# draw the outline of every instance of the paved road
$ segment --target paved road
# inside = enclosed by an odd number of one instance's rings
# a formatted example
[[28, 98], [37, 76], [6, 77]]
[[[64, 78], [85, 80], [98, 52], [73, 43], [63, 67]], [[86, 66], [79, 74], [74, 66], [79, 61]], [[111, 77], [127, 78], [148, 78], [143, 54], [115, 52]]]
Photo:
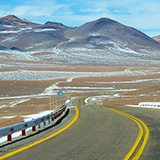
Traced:
[[148, 126], [150, 133], [148, 141], [146, 146], [140, 158], [140, 160], [160, 160], [160, 110], [158, 109], [151, 109], [139, 108], [119, 106], [111, 106], [111, 108], [113, 108], [129, 114], [134, 116], [140, 119]]
[[98, 160], [100, 159], [119, 160], [123, 159], [133, 145], [136, 139], [138, 132], [138, 128], [136, 124], [132, 121], [127, 118], [120, 115], [112, 111], [103, 109], [99, 107], [93, 106], [80, 106], [79, 109], [80, 114], [78, 119], [73, 126], [72, 126], [64, 132], [53, 138], [44, 142], [24, 151], [14, 155], [6, 159], [13, 160], [29, 160], [27, 159], [42, 160], [46, 159], [49, 160], [60, 160], [58, 159], [65, 160]]
[[[72, 126], [62, 133], [46, 141], [26, 150], [16, 154], [6, 159], [9, 160], [26, 160], [30, 159], [37, 160], [45, 160], [43, 159], [52, 160], [101, 160], [121, 160], [125, 157], [132, 147], [137, 137], [139, 128], [136, 123], [129, 119], [119, 114], [109, 110], [95, 106], [79, 106], [79, 118]], [[114, 108], [133, 115], [142, 120], [146, 123], [150, 130], [150, 137], [143, 153], [140, 158], [142, 160], [158, 160], [160, 156], [159, 150], [160, 142], [160, 126], [159, 128], [160, 119], [159, 117], [160, 111], [154, 110], [141, 109], [137, 108], [119, 107], [112, 106], [111, 108]], [[79, 104], [83, 104], [80, 101]]]

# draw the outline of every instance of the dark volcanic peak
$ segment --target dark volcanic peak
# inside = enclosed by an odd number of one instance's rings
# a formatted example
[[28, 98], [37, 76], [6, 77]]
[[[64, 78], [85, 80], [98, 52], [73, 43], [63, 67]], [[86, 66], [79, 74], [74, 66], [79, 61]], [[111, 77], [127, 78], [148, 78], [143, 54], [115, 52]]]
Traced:
[[23, 23], [26, 22], [17, 17], [13, 15], [8, 15], [8, 16], [0, 18], [0, 22], [8, 23], [19, 22]]
[[12, 47], [10, 49], [15, 51], [19, 51], [22, 52], [24, 51], [16, 47]]
[[61, 29], [66, 29], [70, 28], [61, 23], [48, 21], [48, 22], [45, 23], [46, 26], [50, 26]]
[[64, 26], [62, 23], [54, 22], [49, 21], [44, 24], [52, 25], [55, 25]]
[[[75, 28], [71, 28], [64, 25], [62, 23], [52, 22], [49, 21], [44, 24], [36, 24], [17, 17], [13, 15], [9, 15], [0, 19], [0, 38], [1, 42], [0, 49], [6, 52], [12, 52], [13, 54], [17, 53], [16, 56], [17, 57], [31, 53], [31, 52], [48, 51], [54, 52], [54, 54], [39, 56], [39, 60], [49, 60], [64, 61], [68, 63], [81, 63], [104, 64], [112, 64], [117, 65], [121, 64], [126, 65], [131, 63], [131, 61], [135, 65], [153, 61], [153, 64], [158, 64], [160, 59], [160, 43], [149, 37], [143, 33], [131, 27], [126, 26], [120, 23], [108, 18], [101, 18], [97, 20], [89, 22], [79, 27]], [[36, 59], [30, 55], [28, 59]], [[25, 59], [25, 55], [22, 59]]]
[[7, 16], [0, 18], [4, 20], [9, 20], [13, 21], [20, 20], [19, 18], [14, 15], [7, 15]]
[[111, 39], [116, 41], [118, 40], [123, 41], [124, 39], [129, 40], [128, 38], [137, 38], [141, 37], [148, 38], [150, 39], [151, 38], [141, 32], [135, 29], [124, 25], [120, 23], [115, 21], [108, 18], [100, 18], [100, 19], [93, 21], [87, 23], [77, 28], [70, 30], [68, 30], [65, 32], [67, 36], [72, 37], [81, 36], [79, 37], [86, 36], [106, 36]]
[[69, 35], [73, 35], [73, 34], [77, 36], [82, 35], [86, 35], [94, 33], [99, 34], [107, 34], [108, 32], [112, 32], [109, 30], [111, 30], [113, 26], [121, 26], [121, 27], [123, 26], [119, 23], [115, 21], [108, 18], [100, 18], [100, 19], [86, 23], [83, 25], [79, 27], [74, 29], [75, 30], [70, 30], [65, 33]]
[[20, 24], [27, 24], [25, 25], [29, 24], [32, 25], [36, 25], [38, 24], [34, 23], [28, 21], [24, 19], [21, 19], [17, 17], [14, 15], [7, 15], [9, 16], [1, 17], [0, 20], [0, 24], [2, 24], [11, 25], [19, 23]]
[[121, 24], [111, 19], [107, 18], [101, 18], [92, 22], [95, 28], [101, 28], [108, 25], [119, 25]]
[[56, 31], [57, 30], [65, 30], [70, 28], [66, 26], [61, 23], [53, 22], [49, 21], [44, 24], [39, 25], [35, 26], [34, 30], [35, 29], [52, 29]]
[[115, 43], [121, 44], [124, 45], [128, 45], [133, 49], [142, 48], [148, 46], [150, 47], [151, 46], [160, 48], [159, 44], [151, 38], [146, 35], [143, 33], [131, 27], [126, 26], [122, 24], [108, 18], [102, 18], [85, 24], [77, 28], [69, 30], [68, 29], [65, 33], [67, 37], [76, 38], [74, 39], [85, 37], [85, 38], [89, 36], [104, 36]]

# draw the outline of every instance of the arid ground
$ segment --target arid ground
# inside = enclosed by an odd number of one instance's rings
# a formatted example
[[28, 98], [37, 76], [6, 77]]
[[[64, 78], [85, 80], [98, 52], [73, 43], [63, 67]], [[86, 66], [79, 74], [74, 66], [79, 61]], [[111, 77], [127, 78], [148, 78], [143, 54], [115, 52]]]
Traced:
[[[110, 66], [88, 65], [72, 65], [60, 66], [37, 64], [33, 65], [29, 64], [27, 68], [27, 63], [23, 68], [17, 67], [12, 67], [8, 65], [0, 67], [0, 73], [5, 72], [9, 74], [15, 71], [19, 71], [21, 70], [29, 72], [30, 71], [44, 72], [49, 71], [58, 71], [53, 78], [43, 79], [34, 78], [30, 80], [19, 80], [18, 78], [7, 80], [0, 80], [0, 127], [2, 127], [22, 122], [24, 120], [22, 116], [27, 115], [38, 113], [46, 110], [50, 110], [51, 96], [52, 98], [52, 108], [58, 108], [62, 103], [58, 104], [58, 98], [57, 93], [60, 89], [65, 93], [63, 98], [63, 102], [70, 98], [84, 96], [82, 97], [97, 96], [101, 97], [95, 100], [96, 103], [102, 103], [106, 105], [132, 105], [130, 104], [136, 105], [140, 102], [160, 102], [160, 66]], [[66, 74], [63, 78], [59, 78], [60, 72]], [[37, 68], [36, 65], [40, 65]], [[73, 75], [76, 73], [76, 76]], [[90, 103], [94, 103], [93, 101]]]

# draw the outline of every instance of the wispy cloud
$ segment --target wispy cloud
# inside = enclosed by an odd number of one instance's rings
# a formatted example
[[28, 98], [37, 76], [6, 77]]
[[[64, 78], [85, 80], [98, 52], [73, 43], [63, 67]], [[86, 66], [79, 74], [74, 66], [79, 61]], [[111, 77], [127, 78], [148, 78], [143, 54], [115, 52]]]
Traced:
[[12, 12], [18, 16], [31, 16], [36, 17], [40, 16], [49, 17], [56, 13], [57, 12], [59, 12], [59, 10], [64, 9], [65, 6], [62, 4], [56, 4], [56, 2], [50, 0], [48, 1], [44, 1], [40, 0], [40, 1], [35, 0], [31, 2], [34, 4], [30, 5], [16, 6], [13, 10]]
[[[159, 29], [160, 23], [159, 18], [160, 20], [160, 12], [159, 8], [160, 4], [160, 1], [156, 0], [140, 0], [142, 1], [136, 0], [129, 0], [131, 1], [126, 0], [120, 1], [116, 0], [108, 1], [110, 0], [103, 1], [99, 0], [101, 1], [95, 1], [90, 4], [84, 3], [87, 5], [85, 6], [81, 5], [81, 12], [85, 12], [89, 15], [93, 15], [98, 16], [96, 15], [102, 16], [106, 16], [113, 19], [118, 21], [126, 25], [134, 27], [143, 31], [151, 36], [155, 34], [154, 30], [155, 32], [156, 30], [156, 34]], [[147, 29], [150, 29], [150, 32], [147, 31]]]
[[[11, 6], [6, 4], [8, 3], [6, 1], [5, 9], [2, 13], [1, 11], [0, 14], [3, 16], [9, 14], [13, 14], [20, 17], [28, 18], [30, 20], [34, 20], [38, 22], [38, 21], [41, 22], [44, 20], [41, 21], [41, 17], [46, 17], [46, 21], [47, 19], [48, 18], [53, 17], [57, 14], [58, 15], [64, 14], [64, 13], [69, 11], [67, 11], [68, 5], [66, 4], [57, 4], [55, 0], [27, 0], [29, 1], [22, 0], [20, 4], [18, 2], [17, 5], [10, 7]], [[2, 5], [0, 5], [0, 8], [5, 7]], [[22, 6], [22, 1], [24, 2]]]

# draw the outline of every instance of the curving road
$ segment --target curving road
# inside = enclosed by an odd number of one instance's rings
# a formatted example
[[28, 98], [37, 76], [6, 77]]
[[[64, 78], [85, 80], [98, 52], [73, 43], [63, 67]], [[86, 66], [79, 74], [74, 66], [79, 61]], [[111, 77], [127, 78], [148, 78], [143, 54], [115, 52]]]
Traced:
[[[63, 132], [52, 138], [30, 148], [16, 154], [5, 159], [10, 160], [26, 160], [30, 159], [37, 160], [45, 160], [43, 159], [52, 160], [102, 160], [122, 160], [126, 156], [133, 146], [137, 138], [139, 132], [139, 128], [137, 124], [132, 120], [114, 111], [96, 106], [84, 106], [83, 101], [80, 99], [74, 102], [78, 105], [79, 113], [79, 118], [73, 125]], [[124, 112], [137, 117], [142, 120], [146, 123], [150, 130], [150, 137], [140, 159], [145, 160], [157, 160], [160, 156], [158, 150], [160, 138], [160, 129], [158, 124], [160, 121], [159, 117], [160, 112], [156, 110], [150, 110], [137, 108], [121, 107], [110, 106], [109, 108], [113, 108]], [[75, 112], [73, 108], [70, 114], [70, 119], [66, 119], [61, 125], [62, 128], [73, 119]], [[47, 134], [54, 132], [52, 127]], [[133, 158], [134, 154], [130, 157]]]
[[123, 112], [127, 113], [136, 117], [143, 121], [147, 126], [148, 127], [150, 132], [148, 141], [142, 154], [140, 157], [140, 160], [159, 160], [160, 158], [160, 123], [160, 109], [150, 109], [129, 107], [119, 106], [110, 106], [110, 108], [115, 108], [113, 109], [119, 110]]

